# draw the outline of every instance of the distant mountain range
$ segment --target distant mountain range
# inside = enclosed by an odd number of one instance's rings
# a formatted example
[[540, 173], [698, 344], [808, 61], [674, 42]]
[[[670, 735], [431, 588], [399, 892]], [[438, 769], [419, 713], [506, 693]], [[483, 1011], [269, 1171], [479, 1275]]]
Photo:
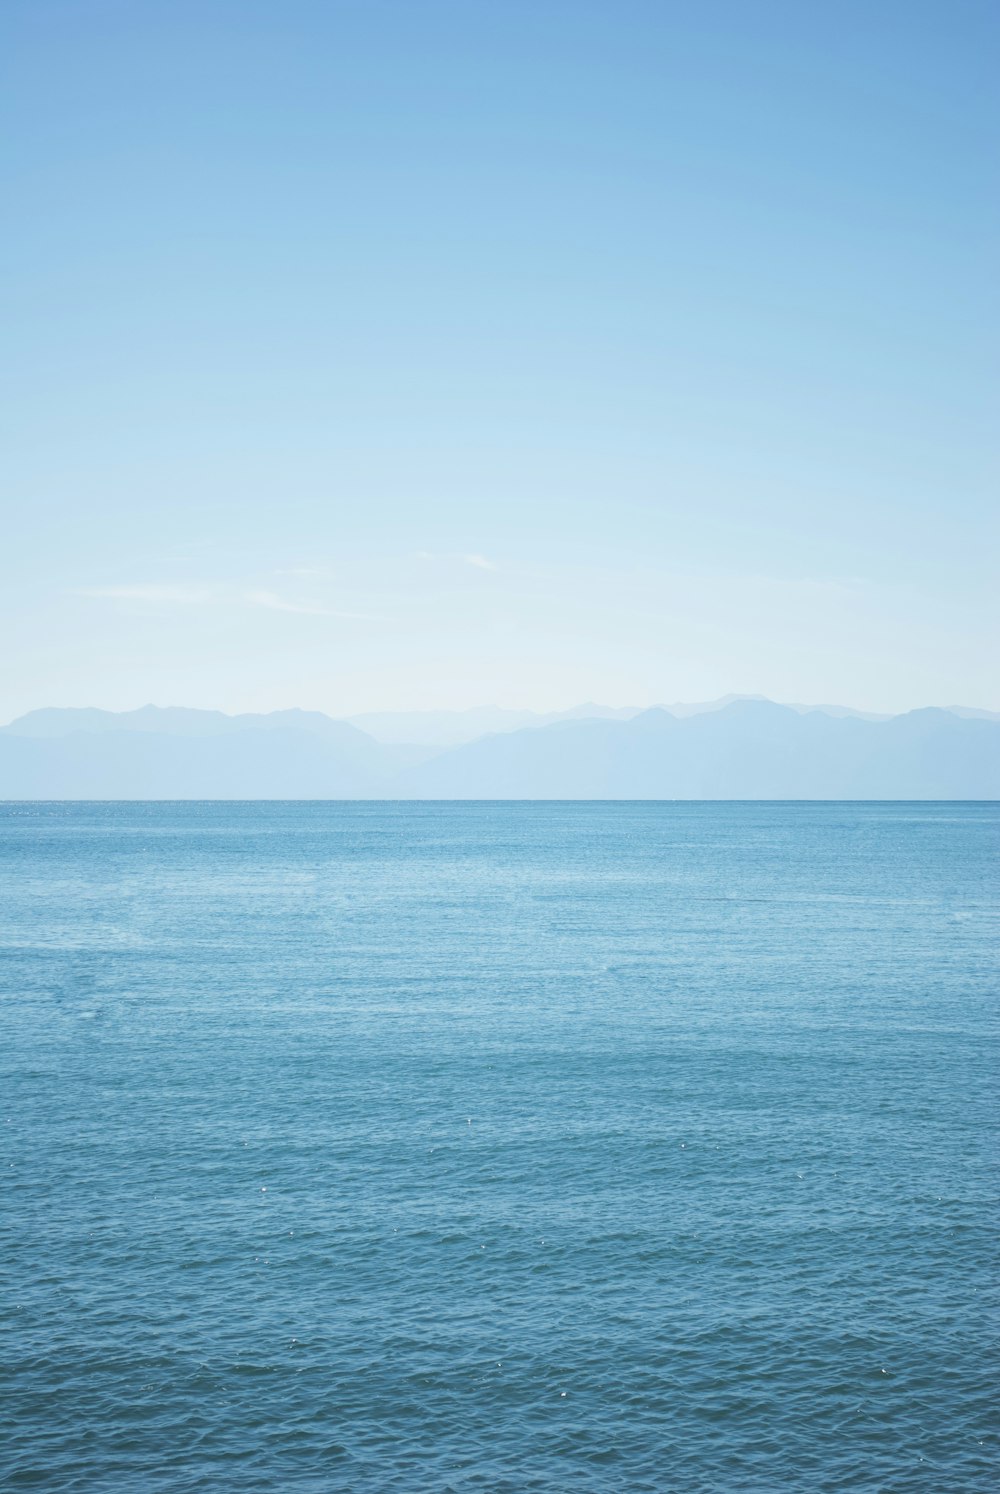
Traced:
[[885, 718], [834, 706], [783, 706], [757, 697], [732, 697], [707, 704], [629, 710], [587, 705], [551, 715], [486, 708], [475, 712], [386, 713], [341, 721], [317, 712], [294, 710], [249, 715], [150, 706], [123, 714], [91, 709], [45, 709], [32, 712], [0, 730], [0, 799], [324, 799], [328, 798], [459, 799], [990, 799], [1000, 798], [1000, 714], [961, 708], [920, 710]]
[[[449, 746], [471, 742], [483, 736], [545, 726], [568, 720], [596, 719], [629, 720], [643, 713], [648, 707], [612, 708], [589, 702], [565, 711], [542, 713], [489, 707], [460, 711], [385, 712], [357, 715], [346, 719], [381, 742]], [[673, 703], [657, 707], [680, 719], [719, 710], [740, 701], [768, 702], [764, 696], [728, 695], [714, 701], [702, 703]], [[787, 708], [801, 714], [816, 711], [835, 717], [851, 716], [872, 721], [891, 720], [889, 715], [861, 711], [838, 705], [809, 705], [794, 703]], [[948, 708], [952, 714], [973, 718], [1000, 720], [1000, 714], [956, 706]]]
[[593, 703], [586, 703], [566, 711], [545, 713], [490, 707], [475, 708], [462, 711], [429, 711], [368, 713], [347, 718], [351, 724], [368, 733], [380, 742], [393, 744], [404, 743], [443, 747], [469, 743], [486, 735], [542, 727], [566, 720], [587, 719], [630, 719], [644, 709], [639, 707], [610, 708]]

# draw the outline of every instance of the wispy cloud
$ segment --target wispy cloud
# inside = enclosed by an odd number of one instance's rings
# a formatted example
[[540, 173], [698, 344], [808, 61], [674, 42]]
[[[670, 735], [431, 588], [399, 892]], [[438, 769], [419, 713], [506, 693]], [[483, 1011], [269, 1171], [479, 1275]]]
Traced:
[[77, 588], [74, 594], [95, 599], [153, 605], [188, 606], [212, 605], [226, 607], [254, 607], [312, 617], [364, 621], [384, 621], [376, 615], [331, 607], [323, 603], [284, 597], [273, 591], [260, 589], [244, 590], [228, 585], [204, 587], [147, 583], [136, 583], [95, 587]]
[[139, 583], [98, 587], [77, 588], [75, 594], [91, 598], [140, 602], [156, 604], [197, 605], [213, 600], [213, 591], [203, 588], [194, 588], [186, 586]]
[[496, 572], [501, 568], [482, 553], [438, 553], [426, 551], [417, 551], [417, 558], [423, 560], [458, 562], [485, 571]]
[[300, 602], [284, 598], [271, 591], [258, 590], [244, 593], [242, 598], [250, 605], [267, 609], [309, 616], [364, 621], [378, 621], [383, 620], [374, 615], [331, 608], [324, 605], [306, 602]]

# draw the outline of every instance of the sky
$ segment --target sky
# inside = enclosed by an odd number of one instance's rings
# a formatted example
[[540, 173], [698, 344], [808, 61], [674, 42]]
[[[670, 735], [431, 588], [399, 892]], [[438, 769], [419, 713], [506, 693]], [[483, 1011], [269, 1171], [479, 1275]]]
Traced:
[[4, 200], [0, 720], [43, 705], [190, 705], [237, 711], [299, 706], [339, 715], [379, 709], [651, 704], [740, 692], [893, 711], [936, 703], [1000, 708], [997, 673], [998, 89], [1000, 10], [993, 0], [838, 0], [838, 5], [752, 0], [7, 0], [0, 14], [0, 182]]

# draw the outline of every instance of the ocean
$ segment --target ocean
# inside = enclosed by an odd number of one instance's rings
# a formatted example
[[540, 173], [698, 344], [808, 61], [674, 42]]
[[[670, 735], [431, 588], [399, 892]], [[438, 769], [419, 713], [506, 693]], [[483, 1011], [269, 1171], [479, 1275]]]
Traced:
[[322, 803], [0, 804], [1, 1487], [50, 1491], [291, 1491], [626, 1494], [654, 1491], [991, 1491], [998, 1485], [996, 1135], [999, 804], [946, 803]]

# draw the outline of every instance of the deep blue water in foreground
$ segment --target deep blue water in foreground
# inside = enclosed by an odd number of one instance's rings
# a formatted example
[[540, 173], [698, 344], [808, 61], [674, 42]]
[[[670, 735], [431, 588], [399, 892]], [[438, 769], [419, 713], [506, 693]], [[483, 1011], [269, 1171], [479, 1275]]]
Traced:
[[0, 1114], [3, 1419], [0, 1486], [51, 1491], [576, 1491], [993, 1490], [997, 1480], [995, 1135], [998, 805], [946, 804], [297, 804], [0, 805]]

